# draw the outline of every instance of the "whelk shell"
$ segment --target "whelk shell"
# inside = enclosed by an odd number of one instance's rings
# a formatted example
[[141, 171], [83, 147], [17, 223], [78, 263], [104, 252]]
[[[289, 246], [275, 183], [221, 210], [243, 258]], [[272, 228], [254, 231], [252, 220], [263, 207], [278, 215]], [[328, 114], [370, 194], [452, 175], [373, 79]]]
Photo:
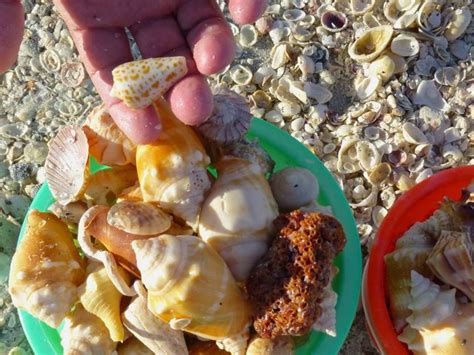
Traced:
[[122, 201], [112, 206], [107, 215], [107, 222], [113, 226], [128, 233], [139, 235], [156, 235], [164, 232], [170, 228], [171, 226], [172, 217], [153, 204], [145, 202], [134, 202]]
[[418, 41], [415, 37], [404, 34], [400, 34], [393, 39], [390, 46], [392, 52], [403, 57], [407, 57], [415, 55], [419, 52], [419, 45]]
[[447, 40], [451, 41], [455, 40], [464, 34], [470, 23], [472, 18], [472, 14], [470, 9], [466, 6], [455, 10], [451, 19], [443, 35]]
[[358, 15], [362, 15], [369, 12], [371, 10], [372, 10], [375, 4], [375, 0], [366, 0], [368, 1], [360, 0], [351, 0], [350, 2], [350, 6], [352, 14], [358, 16]]
[[89, 147], [86, 136], [80, 128], [69, 126], [61, 128], [56, 137], [52, 140], [47, 158], [45, 164], [47, 180], [52, 193], [59, 203], [64, 205], [77, 200], [81, 197], [86, 188], [89, 177], [88, 160], [89, 162]]
[[250, 47], [254, 45], [257, 41], [258, 39], [258, 35], [256, 29], [253, 25], [247, 24], [245, 25], [244, 25], [240, 28], [239, 43], [241, 45], [244, 47]]
[[[321, 19], [321, 24], [327, 31], [332, 32], [339, 32], [345, 29], [348, 24], [348, 20], [344, 13], [336, 11], [327, 11], [322, 14]], [[357, 1], [359, 0], [354, 0]]]
[[349, 47], [349, 54], [351, 58], [358, 62], [363, 63], [370, 62], [377, 58], [388, 45], [393, 34], [393, 30], [391, 26], [386, 25], [369, 29]]

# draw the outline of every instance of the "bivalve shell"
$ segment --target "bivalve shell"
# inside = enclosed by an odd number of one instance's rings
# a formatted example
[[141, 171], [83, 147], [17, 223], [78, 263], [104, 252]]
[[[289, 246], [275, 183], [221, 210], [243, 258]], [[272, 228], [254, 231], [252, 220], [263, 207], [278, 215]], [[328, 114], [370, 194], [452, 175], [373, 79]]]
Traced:
[[256, 29], [254, 25], [246, 24], [248, 25], [243, 25], [240, 30], [239, 40], [239, 44], [243, 46], [244, 47], [249, 47], [254, 46], [258, 39], [258, 34]]
[[447, 103], [441, 95], [435, 84], [433, 80], [425, 80], [421, 81], [413, 98], [413, 102], [418, 105], [423, 106], [429, 106], [430, 108], [442, 111], [447, 111], [449, 107]]
[[363, 140], [356, 143], [357, 158], [362, 169], [366, 171], [370, 171], [376, 167], [381, 161], [381, 155], [378, 150], [373, 143]]
[[371, 10], [372, 10], [375, 4], [375, 0], [365, 0], [367, 1], [359, 0], [350, 0], [350, 5], [351, 11], [353, 15], [362, 15], [369, 12]]
[[388, 55], [382, 55], [370, 64], [368, 70], [371, 75], [375, 75], [379, 76], [384, 82], [388, 80], [394, 74], [395, 70], [395, 63], [392, 58]]
[[282, 16], [284, 20], [288, 21], [289, 22], [296, 22], [302, 20], [306, 15], [306, 14], [303, 10], [299, 9], [291, 9], [284, 11]]
[[381, 79], [378, 76], [372, 75], [370, 77], [366, 78], [361, 78], [360, 80], [356, 80], [355, 83], [355, 88], [357, 95], [361, 101], [365, 100], [371, 97], [380, 87], [382, 83]]
[[453, 16], [450, 21], [444, 33], [444, 37], [449, 41], [453, 41], [462, 36], [468, 27], [470, 23], [472, 18], [472, 14], [468, 7], [466, 6], [461, 8], [454, 11]]
[[231, 78], [236, 84], [241, 85], [246, 85], [250, 84], [253, 75], [250, 69], [247, 67], [240, 65], [236, 65], [230, 69], [230, 76]]
[[59, 203], [65, 205], [71, 202], [78, 200], [86, 189], [89, 176], [88, 162], [89, 154], [89, 147], [86, 136], [83, 131], [79, 128], [71, 126], [66, 126], [59, 131], [56, 137], [52, 141], [45, 165], [48, 183], [52, 193]]
[[415, 37], [403, 34], [400, 34], [392, 40], [390, 48], [392, 52], [403, 57], [409, 57], [415, 55], [419, 52], [420, 47], [418, 41]]
[[345, 29], [348, 24], [348, 20], [344, 13], [336, 11], [327, 11], [322, 14], [321, 19], [321, 24], [327, 31], [332, 32], [339, 32]]
[[377, 58], [388, 45], [389, 44], [393, 34], [393, 27], [386, 25], [377, 27], [368, 30], [349, 47], [349, 54], [351, 58], [358, 62], [363, 63], [370, 62]]
[[381, 26], [381, 24], [377, 18], [370, 12], [366, 13], [365, 13], [363, 17], [363, 22], [367, 27], [372, 28], [376, 27]]
[[417, 126], [410, 122], [406, 122], [403, 126], [402, 128], [403, 136], [407, 142], [411, 143], [412, 144], [424, 144], [428, 143], [428, 140], [424, 133], [420, 130]]
[[434, 76], [435, 81], [441, 85], [450, 86], [456, 86], [460, 83], [461, 79], [461, 75], [460, 70], [456, 67], [441, 67], [443, 68], [438, 68], [435, 73]]
[[323, 104], [328, 102], [332, 99], [333, 95], [331, 91], [325, 87], [319, 84], [315, 84], [311, 82], [306, 82], [304, 85], [304, 89], [306, 93], [307, 97], [315, 99], [319, 104]]

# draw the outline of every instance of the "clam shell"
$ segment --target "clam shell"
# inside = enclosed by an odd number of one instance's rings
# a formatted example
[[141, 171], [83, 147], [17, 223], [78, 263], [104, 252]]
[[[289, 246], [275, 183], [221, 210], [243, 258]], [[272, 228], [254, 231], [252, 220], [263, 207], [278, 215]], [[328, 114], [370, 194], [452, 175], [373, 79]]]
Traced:
[[124, 231], [125, 232], [138, 235], [156, 235], [164, 232], [170, 228], [171, 226], [172, 217], [151, 203], [143, 202], [134, 202], [122, 201], [112, 206], [109, 211], [107, 217], [107, 222], [112, 226]]
[[413, 27], [416, 25], [417, 17], [418, 17], [417, 13], [405, 13], [397, 19], [394, 24], [394, 28], [397, 29], [405, 29]]
[[406, 122], [403, 126], [402, 128], [403, 136], [406, 140], [408, 142], [412, 144], [423, 144], [428, 143], [428, 141], [424, 133], [417, 126], [410, 122]]
[[315, 84], [311, 82], [306, 82], [304, 85], [304, 89], [306, 93], [307, 97], [311, 98], [316, 100], [318, 104], [323, 104], [328, 102], [332, 99], [333, 95], [331, 91], [325, 87], [319, 84]]
[[231, 68], [229, 72], [231, 78], [236, 84], [241, 85], [245, 85], [250, 84], [253, 75], [251, 71], [248, 67], [241, 65], [236, 65]]
[[434, 78], [437, 83], [441, 85], [450, 86], [457, 86], [461, 80], [461, 75], [460, 70], [456, 67], [442, 67], [437, 69], [434, 75]]
[[393, 39], [390, 46], [392, 52], [403, 57], [409, 57], [415, 55], [419, 52], [419, 45], [418, 41], [415, 37], [403, 34], [400, 34]]
[[282, 16], [286, 21], [293, 22], [299, 21], [303, 19], [306, 15], [306, 14], [303, 10], [299, 9], [290, 9], [284, 11]]
[[[332, 32], [339, 32], [345, 29], [348, 24], [348, 20], [345, 14], [341, 12], [335, 11], [327, 11], [322, 14], [321, 19], [321, 24], [327, 31]], [[358, 0], [352, 0], [355, 1], [360, 1]]]
[[249, 47], [254, 46], [258, 39], [258, 34], [256, 29], [255, 26], [248, 24], [241, 26], [239, 38], [239, 44], [243, 46], [244, 47]]
[[394, 74], [398, 74], [403, 73], [407, 70], [407, 63], [405, 59], [404, 58], [389, 51], [388, 50], [385, 54], [391, 58], [395, 65], [394, 70]]
[[379, 185], [383, 182], [390, 176], [392, 171], [391, 166], [387, 163], [381, 163], [374, 167], [370, 173], [369, 172], [368, 180], [374, 185]]
[[378, 75], [384, 82], [388, 80], [394, 74], [395, 70], [395, 63], [392, 58], [388, 55], [382, 55], [374, 61], [369, 65], [368, 72], [372, 75]]
[[370, 171], [376, 167], [381, 161], [381, 155], [375, 145], [368, 141], [361, 140], [356, 144], [357, 158], [362, 169], [366, 171]]
[[352, 14], [358, 16], [358, 15], [362, 15], [369, 12], [371, 10], [372, 10], [375, 4], [375, 0], [366, 0], [368, 1], [360, 0], [351, 0], [350, 2], [350, 6]]
[[81, 216], [85, 213], [87, 209], [87, 205], [81, 201], [76, 201], [78, 202], [73, 202], [66, 205], [63, 205], [57, 202], [51, 205], [48, 209], [51, 212], [64, 222], [69, 223], [75, 223], [75, 224], [79, 223]]
[[413, 102], [418, 105], [423, 106], [428, 106], [434, 109], [442, 111], [446, 111], [449, 109], [449, 105], [447, 103], [441, 95], [435, 84], [433, 80], [424, 80], [421, 81], [413, 98]]
[[446, 29], [443, 34], [446, 39], [450, 41], [453, 41], [462, 36], [468, 27], [470, 23], [472, 18], [472, 14], [470, 10], [467, 6], [455, 10], [451, 19]]
[[271, 68], [276, 69], [277, 69], [285, 65], [290, 59], [289, 53], [289, 49], [287, 44], [279, 44], [276, 46], [272, 48], [271, 55], [272, 60], [271, 63]]
[[89, 155], [89, 147], [86, 136], [80, 128], [70, 126], [66, 126], [59, 130], [58, 135], [51, 141], [50, 148], [45, 164], [47, 180], [52, 193], [58, 202], [64, 205], [77, 200], [81, 197], [86, 188], [89, 177], [88, 161]]
[[369, 29], [359, 38], [349, 47], [349, 54], [351, 58], [358, 62], [363, 63], [370, 62], [377, 58], [388, 45], [389, 44], [393, 34], [393, 30], [391, 26], [385, 25]]
[[363, 101], [366, 100], [376, 93], [379, 88], [381, 87], [382, 81], [378, 76], [372, 75], [366, 78], [362, 78], [362, 77], [355, 81], [355, 88], [358, 98]]

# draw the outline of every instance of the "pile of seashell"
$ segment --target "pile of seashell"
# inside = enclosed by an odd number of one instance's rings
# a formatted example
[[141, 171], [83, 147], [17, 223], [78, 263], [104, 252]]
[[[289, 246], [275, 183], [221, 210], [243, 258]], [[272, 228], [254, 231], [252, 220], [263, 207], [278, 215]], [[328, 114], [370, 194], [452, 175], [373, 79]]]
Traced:
[[[337, 295], [332, 289], [332, 280], [337, 272], [332, 260], [343, 250], [346, 241], [342, 227], [327, 208], [318, 205], [315, 201], [319, 193], [318, 182], [309, 170], [298, 168], [285, 168], [272, 175], [274, 164], [268, 154], [255, 142], [244, 139], [251, 119], [247, 104], [238, 94], [223, 89], [216, 95], [214, 115], [196, 130], [180, 122], [171, 112], [162, 95], [187, 72], [185, 57], [150, 58], [123, 64], [112, 71], [114, 82], [112, 93], [130, 107], [153, 107], [161, 117], [162, 131], [161, 137], [151, 144], [135, 146], [118, 128], [103, 105], [96, 108], [82, 126], [64, 126], [52, 141], [45, 165], [48, 184], [56, 201], [46, 213], [34, 210], [28, 215], [27, 230], [12, 259], [9, 281], [9, 290], [14, 304], [56, 329], [63, 322], [61, 341], [65, 354], [111, 353], [137, 347], [156, 354], [199, 354], [203, 348], [212, 351], [224, 350], [235, 355], [270, 355], [274, 349], [286, 354], [293, 354], [292, 336], [304, 336], [314, 329], [335, 336]], [[89, 162], [91, 158], [110, 167], [92, 174]], [[207, 170], [211, 162], [208, 149], [217, 172], [216, 179]], [[273, 296], [263, 302], [258, 292]], [[269, 274], [279, 278], [269, 283]], [[289, 315], [281, 319], [285, 308]]]
[[[375, 1], [347, 0], [324, 1], [302, 0], [271, 1], [265, 15], [255, 24], [233, 29], [242, 50], [236, 64], [224, 72], [213, 77], [214, 82], [248, 96], [252, 114], [287, 130], [316, 154], [338, 179], [354, 211], [362, 241], [371, 240], [387, 212], [401, 193], [440, 170], [456, 166], [474, 163], [473, 132], [473, 85], [472, 76], [474, 52], [473, 45], [474, 27], [471, 20], [472, 6], [470, 1], [430, 0], [386, 0], [382, 6], [375, 6]], [[269, 56], [259, 51], [259, 43], [269, 43], [273, 46]]]
[[416, 223], [397, 241], [395, 251], [385, 256], [388, 296], [393, 324], [399, 335], [399, 339], [404, 342], [413, 353], [418, 355], [435, 353], [452, 354], [471, 354], [473, 346], [472, 332], [474, 309], [473, 243], [472, 245], [474, 214], [474, 183], [463, 191], [463, 197], [459, 203], [446, 199], [438, 210], [425, 221]]

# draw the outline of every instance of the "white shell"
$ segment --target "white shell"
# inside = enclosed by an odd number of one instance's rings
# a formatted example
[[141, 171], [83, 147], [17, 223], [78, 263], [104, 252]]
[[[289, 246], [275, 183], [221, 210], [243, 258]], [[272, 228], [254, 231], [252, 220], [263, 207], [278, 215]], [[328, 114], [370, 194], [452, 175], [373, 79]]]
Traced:
[[372, 75], [372, 76], [365, 78], [358, 78], [360, 79], [355, 81], [355, 88], [357, 95], [361, 101], [365, 100], [372, 96], [381, 86], [382, 82], [380, 78], [377, 76]]
[[418, 41], [415, 37], [403, 34], [400, 34], [392, 40], [390, 48], [392, 52], [403, 57], [407, 57], [415, 55], [419, 52], [419, 45]]
[[394, 28], [399, 29], [403, 29], [410, 28], [416, 25], [417, 17], [417, 13], [405, 13], [396, 20], [394, 24]]
[[357, 158], [362, 169], [366, 171], [369, 171], [375, 168], [381, 161], [382, 156], [377, 149], [374, 144], [368, 141], [363, 140], [356, 143]]
[[388, 55], [382, 55], [374, 61], [369, 65], [368, 72], [372, 75], [378, 75], [385, 82], [394, 74], [395, 70], [395, 63], [392, 58]]
[[230, 76], [231, 78], [236, 84], [241, 85], [245, 85], [250, 84], [253, 75], [250, 69], [247, 67], [240, 65], [236, 65], [230, 69]]
[[452, 86], [457, 86], [461, 80], [461, 75], [460, 70], [456, 67], [442, 67], [437, 69], [434, 75], [434, 78], [437, 83], [441, 85]]
[[300, 55], [297, 59], [297, 65], [302, 74], [303, 78], [306, 78], [309, 74], [313, 74], [315, 71], [315, 65], [313, 60], [308, 56], [304, 55]]
[[311, 82], [306, 82], [304, 85], [304, 90], [306, 93], [307, 97], [312, 98], [316, 100], [318, 104], [323, 104], [328, 102], [332, 99], [333, 95], [331, 91], [325, 87], [319, 84], [315, 84]]
[[254, 45], [257, 42], [258, 38], [258, 34], [256, 30], [255, 26], [248, 24], [247, 25], [243, 25], [240, 30], [239, 40], [239, 44], [243, 46], [244, 47], [250, 47]]
[[353, 15], [361, 15], [367, 13], [371, 10], [372, 10], [375, 4], [375, 0], [365, 0], [367, 1], [359, 0], [350, 0], [350, 5], [351, 11]]
[[363, 22], [367, 27], [372, 28], [380, 26], [381, 24], [377, 18], [370, 12], [368, 12], [364, 14], [363, 18]]
[[472, 18], [472, 14], [470, 10], [467, 6], [455, 10], [453, 16], [450, 21], [444, 33], [444, 36], [447, 40], [452, 41], [462, 36], [468, 27], [470, 23]]
[[413, 98], [413, 102], [418, 105], [423, 106], [428, 106], [434, 109], [442, 111], [447, 111], [449, 107], [447, 103], [441, 95], [435, 84], [433, 80], [425, 80], [421, 81]]
[[282, 16], [286, 21], [293, 22], [299, 21], [303, 19], [306, 15], [306, 14], [303, 10], [297, 9], [292, 9], [284, 11]]
[[403, 126], [402, 128], [403, 136], [407, 142], [411, 143], [412, 144], [423, 144], [428, 143], [428, 141], [425, 135], [417, 126], [410, 122], [406, 122]]
[[290, 59], [288, 52], [288, 46], [285, 44], [279, 44], [273, 48], [271, 53], [272, 59], [271, 67], [274, 69], [277, 69], [281, 67], [287, 63]]

